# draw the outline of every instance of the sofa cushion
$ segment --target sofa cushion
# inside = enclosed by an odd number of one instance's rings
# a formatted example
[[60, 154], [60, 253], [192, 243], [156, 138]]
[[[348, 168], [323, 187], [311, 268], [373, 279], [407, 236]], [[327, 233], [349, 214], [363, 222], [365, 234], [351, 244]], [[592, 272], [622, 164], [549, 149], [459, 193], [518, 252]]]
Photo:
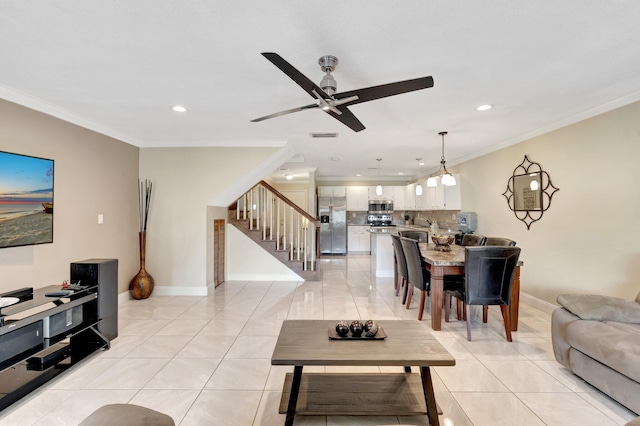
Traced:
[[557, 300], [560, 305], [575, 315], [584, 320], [607, 321], [613, 321], [640, 324], [640, 303], [619, 298], [598, 295], [584, 294], [564, 294], [558, 296]]
[[609, 323], [594, 321], [583, 320], [571, 322], [567, 326], [565, 335], [570, 346], [605, 365], [640, 383], [640, 325], [633, 324]]

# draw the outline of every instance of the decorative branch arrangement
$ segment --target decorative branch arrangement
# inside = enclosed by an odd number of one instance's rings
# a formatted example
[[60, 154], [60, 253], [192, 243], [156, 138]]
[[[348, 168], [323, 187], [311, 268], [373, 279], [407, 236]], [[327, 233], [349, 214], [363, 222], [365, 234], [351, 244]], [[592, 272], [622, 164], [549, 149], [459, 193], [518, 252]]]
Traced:
[[139, 202], [140, 228], [140, 232], [146, 232], [147, 228], [149, 209], [150, 204], [151, 200], [152, 188], [152, 183], [149, 179], [145, 179], [143, 183], [139, 178], [138, 181]]
[[146, 248], [146, 233], [152, 190], [152, 182], [146, 178], [143, 182], [138, 179], [140, 232], [139, 233], [140, 257], [140, 270], [130, 282], [129, 289], [131, 296], [135, 299], [147, 299], [151, 294], [154, 287], [154, 278], [145, 270]]

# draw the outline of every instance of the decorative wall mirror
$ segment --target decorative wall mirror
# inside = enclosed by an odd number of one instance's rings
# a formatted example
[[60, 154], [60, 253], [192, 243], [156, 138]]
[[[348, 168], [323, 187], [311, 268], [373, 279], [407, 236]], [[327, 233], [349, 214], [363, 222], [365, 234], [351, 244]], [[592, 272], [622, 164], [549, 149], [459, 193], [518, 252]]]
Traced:
[[507, 188], [503, 194], [507, 200], [508, 205], [518, 219], [524, 222], [529, 230], [532, 223], [540, 220], [543, 214], [550, 206], [552, 197], [555, 192], [559, 190], [552, 184], [548, 173], [543, 171], [539, 163], [531, 162], [525, 154], [523, 162], [514, 169], [512, 176], [508, 181]]

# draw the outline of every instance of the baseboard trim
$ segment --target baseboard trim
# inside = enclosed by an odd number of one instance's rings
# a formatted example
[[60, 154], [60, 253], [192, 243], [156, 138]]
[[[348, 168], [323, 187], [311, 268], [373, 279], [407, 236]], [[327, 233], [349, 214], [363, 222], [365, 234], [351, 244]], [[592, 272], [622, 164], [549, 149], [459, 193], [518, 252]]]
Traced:
[[527, 304], [548, 314], [552, 314], [555, 309], [559, 307], [559, 306], [548, 302], [525, 293], [521, 292], [520, 295], [520, 301]]
[[[209, 286], [203, 287], [165, 286], [155, 286], [152, 295], [149, 297], [158, 296], [207, 296], [209, 293]], [[128, 291], [118, 294], [118, 304], [128, 301], [133, 299]]]

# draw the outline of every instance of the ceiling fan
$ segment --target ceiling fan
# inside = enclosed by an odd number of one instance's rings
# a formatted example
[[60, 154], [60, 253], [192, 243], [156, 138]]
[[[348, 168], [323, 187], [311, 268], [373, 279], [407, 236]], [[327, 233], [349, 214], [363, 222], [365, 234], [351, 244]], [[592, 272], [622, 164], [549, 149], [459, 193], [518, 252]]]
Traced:
[[433, 78], [429, 76], [339, 93], [336, 93], [337, 84], [331, 73], [335, 70], [338, 60], [335, 56], [327, 55], [320, 58], [318, 62], [321, 68], [326, 74], [321, 82], [319, 87], [279, 55], [271, 52], [265, 52], [261, 54], [282, 71], [307, 92], [316, 102], [311, 104], [275, 113], [252, 120], [250, 122], [258, 122], [268, 119], [304, 110], [319, 108], [338, 120], [356, 132], [364, 130], [364, 126], [347, 107], [356, 104], [395, 95], [423, 89], [433, 87]]

